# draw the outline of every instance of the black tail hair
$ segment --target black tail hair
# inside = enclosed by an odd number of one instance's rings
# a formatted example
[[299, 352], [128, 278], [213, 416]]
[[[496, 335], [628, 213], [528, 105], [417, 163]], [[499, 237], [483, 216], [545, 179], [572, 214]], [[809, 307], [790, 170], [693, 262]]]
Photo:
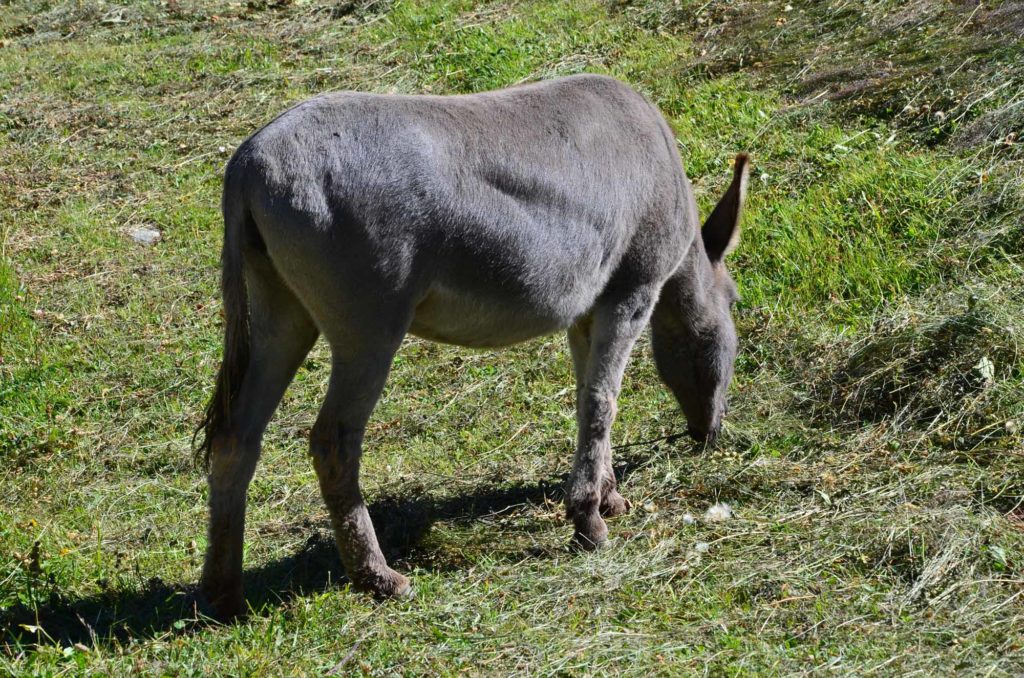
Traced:
[[222, 273], [221, 284], [225, 324], [223, 356], [216, 382], [214, 393], [205, 410], [204, 417], [193, 435], [193, 448], [197, 461], [201, 460], [203, 467], [209, 471], [210, 457], [214, 436], [230, 428], [232, 405], [237, 396], [248, 365], [250, 352], [250, 335], [248, 297], [243, 267], [243, 254], [247, 231], [254, 227], [250, 213], [243, 203], [242, 193], [230, 163], [226, 173], [222, 207], [225, 231], [221, 260]]

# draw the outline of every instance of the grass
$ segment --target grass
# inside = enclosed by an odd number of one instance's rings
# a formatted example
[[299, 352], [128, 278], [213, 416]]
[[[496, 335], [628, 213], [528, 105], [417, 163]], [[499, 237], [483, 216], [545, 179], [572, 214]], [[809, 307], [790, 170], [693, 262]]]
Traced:
[[[1022, 192], [1020, 3], [857, 2], [541, 2], [411, 1], [195, 3], [0, 2], [0, 671], [15, 674], [94, 673], [213, 674], [432, 673], [956, 673], [1013, 675], [1024, 669], [1024, 548]], [[328, 89], [445, 93], [473, 91], [579, 71], [605, 72], [628, 80], [654, 100], [670, 119], [704, 213], [723, 189], [735, 151], [751, 151], [756, 163], [743, 241], [731, 264], [744, 298], [736, 313], [742, 344], [728, 424], [719, 445], [705, 451], [671, 438], [685, 426], [641, 344], [628, 371], [614, 435], [621, 486], [635, 510], [612, 524], [615, 547], [594, 555], [571, 554], [559, 500], [575, 437], [570, 363], [563, 338], [547, 337], [504, 352], [475, 352], [407, 340], [367, 435], [364, 481], [388, 555], [415, 579], [418, 596], [411, 602], [381, 604], [347, 590], [304, 448], [330, 366], [322, 346], [311, 354], [268, 432], [260, 470], [251, 488], [246, 559], [251, 618], [235, 626], [216, 626], [197, 616], [190, 597], [204, 546], [205, 482], [188, 448], [219, 359], [219, 172], [234, 145], [289, 104]], [[729, 522], [703, 521], [704, 509], [721, 500], [735, 509]], [[140, 247], [127, 234], [141, 225], [161, 231], [159, 244]]]

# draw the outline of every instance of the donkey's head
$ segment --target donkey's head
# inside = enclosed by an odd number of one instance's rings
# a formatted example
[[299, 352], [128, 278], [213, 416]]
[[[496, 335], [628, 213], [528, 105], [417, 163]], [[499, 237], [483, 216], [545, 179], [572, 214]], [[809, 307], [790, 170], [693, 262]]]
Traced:
[[664, 287], [652, 318], [652, 342], [656, 365], [663, 380], [672, 390], [688, 421], [688, 432], [699, 441], [713, 441], [719, 432], [727, 409], [727, 390], [732, 377], [737, 348], [736, 333], [731, 311], [738, 298], [737, 288], [725, 266], [725, 256], [738, 244], [739, 224], [748, 176], [748, 157], [742, 153], [736, 159], [732, 183], [713, 211], [676, 272]]

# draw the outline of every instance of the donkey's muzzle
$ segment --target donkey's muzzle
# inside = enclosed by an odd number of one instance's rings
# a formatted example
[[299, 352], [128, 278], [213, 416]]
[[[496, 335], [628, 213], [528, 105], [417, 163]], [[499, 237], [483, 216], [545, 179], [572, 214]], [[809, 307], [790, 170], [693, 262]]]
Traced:
[[708, 445], [712, 444], [717, 440], [722, 426], [720, 425], [708, 431], [702, 431], [691, 426], [687, 428], [688, 433], [696, 442]]

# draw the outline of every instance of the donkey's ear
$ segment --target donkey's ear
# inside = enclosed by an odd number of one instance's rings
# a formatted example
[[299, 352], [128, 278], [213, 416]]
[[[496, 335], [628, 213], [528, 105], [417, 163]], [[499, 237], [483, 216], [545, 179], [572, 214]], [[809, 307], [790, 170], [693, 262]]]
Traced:
[[733, 179], [729, 187], [714, 209], [702, 228], [702, 237], [705, 250], [709, 259], [713, 262], [719, 262], [738, 245], [740, 231], [739, 224], [746, 191], [749, 169], [749, 155], [742, 153], [735, 158]]

